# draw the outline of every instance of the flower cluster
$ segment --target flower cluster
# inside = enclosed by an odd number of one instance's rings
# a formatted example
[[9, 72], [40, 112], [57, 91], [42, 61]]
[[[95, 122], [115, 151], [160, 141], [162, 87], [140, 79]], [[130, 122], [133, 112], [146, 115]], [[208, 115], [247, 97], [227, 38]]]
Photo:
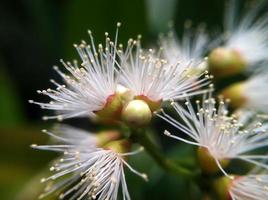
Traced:
[[[165, 157], [146, 135], [147, 126], [153, 125], [152, 120], [154, 116], [160, 120], [168, 122], [171, 128], [181, 133], [175, 134], [167, 130], [163, 131], [167, 136], [196, 147], [197, 160], [200, 173], [195, 174], [200, 179], [217, 173], [220, 178], [214, 182], [216, 194], [223, 199], [244, 200], [264, 200], [268, 194], [267, 162], [268, 134], [268, 113], [267, 92], [268, 76], [264, 66], [268, 61], [268, 27], [267, 12], [262, 15], [265, 3], [260, 3], [248, 10], [244, 16], [237, 18], [237, 0], [230, 0], [225, 13], [225, 29], [220, 38], [213, 41], [203, 25], [195, 29], [190, 27], [190, 22], [187, 22], [182, 37], [177, 39], [174, 30], [160, 37], [157, 49], [146, 49], [142, 47], [141, 36], [128, 40], [126, 47], [117, 41], [120, 24], [118, 22], [114, 40], [105, 32], [105, 43], [96, 45], [90, 30], [90, 44], [83, 41], [78, 45], [74, 45], [83, 62], [67, 62], [61, 61], [66, 71], [53, 67], [65, 83], [50, 81], [55, 85], [55, 89], [37, 90], [50, 99], [45, 103], [31, 100], [28, 102], [39, 105], [43, 109], [55, 111], [51, 116], [44, 116], [43, 119], [57, 119], [61, 121], [70, 118], [88, 118], [100, 125], [113, 125], [114, 130], [109, 129], [93, 133], [82, 130], [66, 125], [59, 125], [52, 131], [42, 130], [53, 139], [51, 145], [32, 145], [33, 148], [61, 153], [61, 155], [50, 168], [52, 175], [40, 181], [49, 183], [40, 198], [56, 193], [60, 199], [84, 199], [117, 200], [119, 195], [124, 199], [130, 199], [124, 170], [127, 169], [147, 181], [147, 175], [136, 171], [128, 162], [130, 156], [138, 153], [145, 148], [158, 164], [170, 173], [190, 177], [191, 171]], [[234, 83], [223, 89], [218, 98], [214, 96], [223, 77], [239, 74], [247, 70], [246, 75], [254, 74], [246, 80]], [[234, 160], [242, 165], [247, 162], [248, 174], [242, 175], [232, 171], [232, 164]], [[134, 142], [139, 144], [138, 150], [132, 150]], [[217, 80], [214, 86], [213, 75]]]
[[[69, 74], [60, 71], [58, 67], [53, 67], [63, 79], [65, 84], [60, 84], [53, 80], [50, 81], [56, 85], [56, 89], [38, 90], [39, 93], [49, 96], [51, 100], [47, 103], [41, 103], [30, 100], [30, 103], [38, 104], [44, 109], [55, 110], [58, 114], [54, 116], [45, 116], [44, 119], [56, 118], [60, 120], [68, 118], [79, 117], [98, 117], [102, 119], [108, 118], [120, 119], [123, 108], [131, 101], [136, 99], [140, 99], [146, 102], [152, 111], [160, 107], [162, 102], [171, 99], [182, 99], [183, 97], [196, 95], [207, 91], [204, 87], [209, 84], [211, 78], [206, 71], [201, 71], [200, 73], [188, 76], [187, 72], [190, 67], [190, 63], [169, 63], [163, 59], [154, 57], [152, 50], [146, 51], [141, 48], [139, 36], [136, 40], [130, 39], [125, 50], [122, 49], [122, 45], [117, 44], [118, 29], [117, 30], [115, 40], [113, 43], [106, 32], [106, 39], [105, 46], [100, 44], [96, 47], [90, 30], [89, 33], [92, 44], [88, 44], [84, 41], [79, 45], [74, 45], [78, 52], [82, 60], [81, 66], [76, 62], [73, 64], [69, 62], [62, 62]], [[121, 26], [118, 22], [118, 28]]]

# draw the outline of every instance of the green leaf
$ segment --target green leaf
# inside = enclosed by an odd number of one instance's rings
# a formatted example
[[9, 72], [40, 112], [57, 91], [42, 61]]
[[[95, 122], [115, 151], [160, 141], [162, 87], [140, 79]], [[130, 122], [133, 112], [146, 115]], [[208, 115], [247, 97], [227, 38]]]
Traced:
[[16, 88], [14, 86], [9, 78], [7, 74], [3, 69], [4, 69], [3, 64], [0, 59], [0, 95], [0, 126], [16, 126], [21, 124], [24, 122], [24, 118], [21, 105], [20, 104], [20, 100], [17, 94]]
[[[0, 128], [1, 137], [0, 144], [0, 187], [1, 199], [14, 199], [23, 189], [28, 183], [31, 184], [32, 177], [36, 176], [37, 173], [39, 173], [40, 169], [47, 168], [49, 161], [57, 155], [42, 151], [40, 151], [30, 148], [30, 144], [34, 143], [41, 144], [46, 143], [47, 137], [40, 132], [38, 128], [24, 127], [19, 128]], [[40, 178], [32, 185], [31, 189], [39, 193], [41, 192], [40, 189], [44, 187], [40, 182]], [[32, 199], [27, 197], [28, 198], [19, 198], [19, 200], [30, 200]], [[37, 199], [36, 196], [32, 200]]]

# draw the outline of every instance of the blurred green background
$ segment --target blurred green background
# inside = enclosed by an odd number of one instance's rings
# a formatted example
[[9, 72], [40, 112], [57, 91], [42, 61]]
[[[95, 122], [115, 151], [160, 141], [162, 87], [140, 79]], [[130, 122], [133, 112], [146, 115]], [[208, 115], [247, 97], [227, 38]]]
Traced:
[[[72, 45], [74, 43], [79, 43], [81, 39], [88, 40], [87, 29], [91, 29], [97, 42], [101, 42], [106, 31], [114, 35], [116, 22], [120, 21], [123, 25], [120, 30], [120, 42], [125, 43], [129, 37], [134, 37], [138, 34], [143, 34], [143, 46], [149, 46], [155, 43], [159, 33], [168, 31], [168, 21], [173, 20], [175, 29], [180, 35], [185, 20], [192, 19], [194, 26], [201, 22], [205, 22], [210, 30], [214, 31], [222, 26], [222, 19], [224, 0], [219, 0], [104, 0], [0, 0], [0, 135], [0, 200], [7, 200], [17, 199], [22, 200], [37, 199], [36, 194], [40, 192], [41, 185], [38, 180], [49, 162], [56, 155], [30, 149], [29, 145], [33, 143], [45, 143], [48, 138], [39, 131], [44, 128], [50, 127], [52, 122], [41, 122], [41, 116], [46, 112], [28, 103], [28, 98], [40, 101], [46, 101], [44, 97], [37, 94], [36, 90], [50, 87], [49, 78], [58, 79], [51, 66], [59, 64], [59, 59], [70, 60], [78, 57]], [[192, 183], [182, 184], [182, 180], [178, 180], [173, 177], [163, 176], [163, 172], [155, 166], [149, 158], [140, 164], [139, 159], [134, 159], [135, 167], [141, 171], [148, 171], [152, 178], [149, 184], [145, 184], [136, 177], [129, 175], [129, 189], [133, 199], [178, 199], [182, 197], [186, 199], [198, 199], [198, 192]], [[187, 154], [191, 149], [174, 146], [175, 143], [169, 144], [171, 140], [165, 139], [166, 146], [173, 146], [168, 150], [179, 159], [181, 154]], [[72, 120], [70, 123], [86, 126], [87, 122]], [[190, 191], [197, 196], [184, 196]], [[158, 123], [160, 130], [164, 129], [163, 125]], [[190, 157], [187, 161], [192, 162]]]

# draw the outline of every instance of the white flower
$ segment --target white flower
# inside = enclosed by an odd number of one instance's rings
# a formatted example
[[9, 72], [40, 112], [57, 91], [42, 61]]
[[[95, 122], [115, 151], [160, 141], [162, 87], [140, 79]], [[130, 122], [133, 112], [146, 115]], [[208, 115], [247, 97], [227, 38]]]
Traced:
[[121, 69], [121, 74], [120, 83], [124, 86], [132, 91], [135, 96], [141, 96], [147, 98], [151, 101], [157, 102], [158, 101], [165, 101], [171, 98], [176, 99], [180, 99], [184, 97], [189, 96], [195, 95], [206, 92], [209, 89], [202, 89], [206, 86], [210, 83], [210, 77], [207, 72], [203, 72], [199, 74], [193, 74], [191, 75], [187, 73], [190, 67], [191, 61], [190, 59], [187, 65], [180, 65], [179, 62], [173, 65], [168, 64], [165, 60], [158, 59], [154, 54], [153, 50], [149, 50], [149, 52], [144, 52], [141, 47], [139, 38], [136, 40], [129, 40], [128, 46], [124, 53], [119, 53]]
[[[97, 147], [98, 143], [99, 142], [97, 136], [96, 138], [96, 134], [90, 133], [84, 130], [67, 125], [58, 124], [54, 126], [53, 131], [53, 132], [48, 131], [45, 129], [42, 130], [42, 132], [47, 134], [52, 137], [51, 138], [53, 142], [60, 143], [64, 143], [68, 148], [81, 146], [90, 147]], [[52, 150], [49, 148], [53, 148], [56, 146], [54, 145], [47, 145], [42, 147], [44, 150]], [[54, 132], [58, 134], [56, 134], [52, 133]], [[40, 145], [39, 148], [41, 148], [41, 147]]]
[[268, 112], [268, 100], [267, 102], [268, 97], [268, 93], [267, 89], [268, 85], [268, 74], [265, 70], [261, 72], [253, 74], [250, 78], [243, 83], [242, 89], [243, 97], [245, 100], [245, 106], [248, 108], [263, 112]]
[[178, 99], [206, 92], [209, 89], [202, 89], [210, 83], [210, 76], [205, 72], [190, 74], [189, 72], [191, 64], [191, 60], [180, 65], [177, 63], [173, 65], [168, 64], [166, 61], [156, 58], [152, 52], [146, 53], [142, 52], [140, 45], [140, 39], [136, 40], [130, 39], [124, 52], [122, 45], [117, 45], [118, 28], [115, 37], [115, 42], [111, 42], [107, 33], [105, 47], [99, 44], [98, 49], [95, 46], [91, 32], [89, 32], [91, 43], [89, 46], [84, 40], [79, 46], [75, 46], [83, 62], [80, 67], [76, 61], [74, 64], [62, 62], [69, 74], [60, 71], [58, 67], [54, 67], [57, 72], [62, 78], [65, 84], [62, 85], [53, 80], [50, 81], [56, 86], [56, 89], [39, 90], [38, 93], [43, 94], [50, 97], [51, 101], [47, 103], [43, 103], [30, 100], [29, 102], [39, 105], [44, 109], [56, 111], [56, 115], [43, 117], [44, 120], [56, 118], [60, 120], [77, 117], [95, 117], [95, 115], [108, 119], [116, 117], [125, 104], [135, 96], [141, 96], [152, 102], [160, 105], [162, 101], [165, 101], [171, 98]]
[[232, 181], [231, 183], [228, 191], [232, 199], [233, 200], [262, 200], [267, 199], [268, 195], [268, 175], [264, 174], [261, 174], [257, 175], [253, 175], [239, 176], [233, 180]]
[[262, 125], [259, 121], [262, 116], [254, 118], [254, 115], [248, 111], [244, 111], [238, 116], [233, 115], [229, 117], [226, 102], [220, 100], [218, 108], [215, 106], [216, 102], [210, 95], [207, 100], [205, 96], [203, 103], [197, 102], [197, 113], [194, 109], [191, 103], [187, 99], [186, 104], [187, 109], [174, 102], [171, 103], [174, 108], [183, 121], [183, 122], [178, 121], [163, 111], [157, 115], [168, 122], [181, 131], [188, 135], [190, 139], [185, 138], [179, 135], [173, 135], [169, 132], [165, 130], [165, 134], [178, 140], [207, 149], [209, 153], [215, 160], [218, 166], [226, 176], [227, 175], [220, 164], [220, 160], [239, 159], [254, 164], [261, 167], [268, 168], [268, 166], [260, 161], [268, 158], [268, 155], [263, 155], [253, 152], [263, 147], [268, 147], [268, 134], [267, 132], [268, 124]]
[[[124, 167], [125, 166], [139, 176], [147, 180], [147, 175], [138, 172], [129, 165], [124, 159], [124, 157], [138, 153], [143, 149], [141, 148], [136, 151], [127, 153], [120, 153], [108, 148], [106, 149], [96, 147], [95, 139], [92, 134], [87, 134], [83, 131], [77, 131], [74, 129], [69, 129], [65, 127], [61, 131], [59, 136], [49, 132], [45, 131], [46, 132], [60, 142], [54, 145], [32, 145], [33, 148], [59, 152], [63, 154], [50, 169], [54, 173], [49, 177], [41, 179], [41, 182], [47, 182], [48, 184], [43, 194], [40, 195], [40, 199], [55, 192], [60, 192], [59, 197], [61, 200], [66, 198], [74, 200], [89, 199], [117, 200], [119, 186], [122, 190], [123, 199], [130, 199], [128, 190], [125, 178]], [[64, 129], [68, 132], [63, 133]]]
[[[45, 116], [44, 119], [56, 118], [60, 120], [67, 118], [77, 117], [94, 116], [94, 111], [99, 111], [104, 107], [108, 97], [114, 95], [116, 90], [118, 77], [117, 75], [116, 52], [118, 29], [117, 30], [115, 40], [113, 43], [106, 32], [106, 43], [104, 48], [101, 44], [96, 48], [94, 42], [93, 37], [90, 30], [89, 32], [91, 43], [90, 45], [84, 41], [79, 45], [74, 45], [83, 61], [80, 68], [76, 61], [73, 65], [69, 62], [66, 63], [61, 61], [69, 74], [68, 75], [58, 69], [58, 67], [53, 67], [62, 78], [65, 83], [62, 85], [53, 80], [50, 81], [56, 86], [56, 89], [49, 89], [37, 92], [49, 96], [51, 101], [47, 103], [41, 103], [30, 100], [29, 102], [40, 105], [44, 109], [54, 110], [59, 114], [55, 116]], [[121, 25], [118, 22], [118, 27]]]
[[234, 107], [243, 107], [250, 110], [257, 112], [261, 112], [268, 113], [268, 101], [267, 103], [268, 93], [267, 89], [268, 85], [268, 71], [266, 70], [256, 70], [256, 72], [254, 73], [246, 80], [235, 83], [225, 88], [222, 92], [222, 94], [225, 98], [229, 98], [231, 101], [231, 105]]
[[259, 3], [249, 10], [242, 16], [239, 16], [238, 11], [238, 0], [230, 0], [230, 4], [227, 8], [225, 14], [225, 28], [226, 36], [225, 47], [238, 51], [245, 60], [249, 66], [256, 67], [255, 65], [264, 62], [268, 62], [268, 23], [267, 12], [260, 16], [259, 15], [262, 11], [265, 1]]
[[170, 32], [170, 34], [166, 37], [160, 37], [160, 43], [162, 50], [164, 59], [171, 65], [175, 65], [179, 62], [183, 66], [190, 65], [191, 68], [199, 70], [205, 70], [207, 67], [207, 63], [204, 57], [209, 45], [209, 39], [207, 34], [203, 26], [199, 26], [196, 30], [190, 29], [190, 21], [186, 21], [184, 32], [181, 39], [177, 38], [174, 31]]

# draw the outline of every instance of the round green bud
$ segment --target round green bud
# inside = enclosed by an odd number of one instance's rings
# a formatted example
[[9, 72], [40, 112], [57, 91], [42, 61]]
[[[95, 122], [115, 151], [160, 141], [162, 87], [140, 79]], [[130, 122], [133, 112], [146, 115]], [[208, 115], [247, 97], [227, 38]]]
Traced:
[[224, 98], [232, 100], [230, 101], [230, 105], [235, 109], [245, 105], [246, 103], [246, 99], [244, 93], [245, 89], [244, 88], [244, 82], [238, 82], [224, 89], [221, 93], [222, 94]]
[[216, 196], [217, 194], [217, 199], [222, 200], [230, 200], [231, 198], [229, 193], [229, 189], [231, 185], [233, 180], [231, 178], [224, 176], [223, 177], [216, 179], [213, 183], [213, 188], [215, 192]]
[[132, 126], [143, 126], [147, 124], [151, 121], [152, 115], [152, 113], [148, 105], [145, 101], [141, 100], [132, 100], [123, 108], [122, 115], [122, 120], [126, 122], [128, 124]]
[[246, 65], [246, 62], [242, 55], [236, 50], [221, 47], [215, 49], [209, 54], [208, 59], [208, 64], [210, 72], [217, 77], [223, 77], [228, 76], [235, 75], [241, 72], [245, 69]]

